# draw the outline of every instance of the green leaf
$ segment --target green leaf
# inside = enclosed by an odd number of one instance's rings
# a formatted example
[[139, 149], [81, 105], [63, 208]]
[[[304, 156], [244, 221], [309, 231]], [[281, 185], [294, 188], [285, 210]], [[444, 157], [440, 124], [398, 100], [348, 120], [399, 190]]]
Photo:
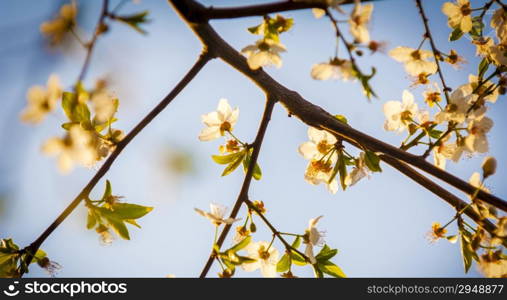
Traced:
[[300, 266], [303, 266], [307, 264], [307, 262], [303, 256], [302, 256], [297, 252], [293, 250], [291, 252], [291, 258], [293, 263]]
[[490, 63], [488, 59], [487, 58], [483, 58], [480, 63], [478, 67], [478, 74], [479, 80], [482, 80], [490, 65]]
[[11, 261], [15, 259], [18, 254], [14, 254], [0, 253], [0, 270], [3, 264], [4, 265], [8, 265], [12, 263]]
[[473, 18], [472, 23], [472, 28], [470, 32], [469, 31], [469, 35], [475, 39], [480, 38], [482, 35], [484, 25], [480, 16], [477, 16]]
[[113, 211], [112, 213], [119, 219], [137, 219], [142, 217], [153, 210], [153, 207], [149, 207], [135, 204], [125, 203], [116, 203], [113, 207]]
[[382, 172], [382, 170], [380, 166], [380, 159], [374, 152], [367, 150], [365, 151], [365, 155], [364, 157], [366, 166], [373, 172]]
[[246, 237], [238, 243], [236, 244], [226, 251], [227, 252], [233, 252], [235, 253], [243, 249], [250, 244], [252, 237], [250, 236], [248, 236]]
[[141, 227], [135, 220], [131, 219], [126, 219], [124, 220], [127, 224], [128, 223], [135, 226], [139, 228], [141, 228]]
[[95, 214], [92, 210], [93, 209], [88, 209], [87, 222], [87, 226], [86, 224], [87, 229], [91, 229], [95, 227], [97, 223], [97, 218]]
[[334, 277], [339, 278], [346, 278], [346, 276], [344, 272], [342, 271], [340, 267], [329, 261], [325, 261], [327, 262], [320, 262], [318, 263], [318, 267], [322, 272]]
[[106, 217], [106, 218], [108, 222], [116, 233], [122, 238], [126, 240], [130, 240], [129, 232], [128, 229], [125, 224], [122, 220], [119, 220], [113, 217]]
[[[256, 180], [260, 180], [262, 177], [262, 172], [258, 163], [256, 163], [253, 170], [252, 177]], [[249, 164], [250, 164], [251, 157], [251, 153], [249, 153], [247, 153], [243, 161], [243, 168], [245, 173], [247, 172]], [[251, 152], [251, 150], [253, 150], [252, 148], [250, 151]]]
[[0, 243], [0, 253], [16, 253], [19, 249], [19, 247], [15, 244], [11, 238], [7, 239], [2, 239]]
[[291, 265], [291, 260], [288, 254], [286, 254], [282, 256], [282, 257], [278, 262], [276, 267], [276, 271], [281, 273], [285, 272], [289, 270]]
[[429, 131], [428, 134], [431, 138], [438, 139], [441, 135], [443, 132], [439, 130], [433, 129]]
[[222, 257], [222, 261], [228, 269], [233, 270], [235, 270], [235, 266], [229, 259], [223, 258]]
[[461, 38], [463, 35], [464, 34], [459, 27], [456, 27], [451, 33], [449, 37], [449, 41], [455, 41]]
[[[328, 184], [329, 184], [334, 180], [340, 169], [341, 165], [341, 161], [339, 160], [338, 159], [334, 166], [332, 171], [331, 175], [328, 180]], [[340, 152], [341, 154], [341, 151]]]
[[363, 90], [363, 92], [369, 101], [372, 97], [377, 97], [376, 93], [373, 90], [369, 82], [374, 76], [376, 73], [376, 68], [372, 66], [372, 71], [370, 75], [365, 75], [356, 67], [358, 66], [353, 66], [354, 69], [357, 77], [361, 83]]
[[139, 25], [144, 24], [149, 22], [151, 21], [146, 18], [149, 13], [149, 11], [144, 11], [135, 14], [129, 15], [117, 16], [116, 15], [114, 19], [119, 21], [129, 26], [135, 30], [142, 34], [146, 34], [148, 33], [139, 26]]
[[473, 250], [471, 249], [469, 235], [470, 235], [466, 230], [462, 229], [461, 231], [460, 229], [460, 237], [461, 235], [460, 242], [460, 247], [463, 260], [465, 273], [467, 273], [469, 270], [472, 264], [472, 259], [473, 253], [472, 255]]
[[312, 265], [316, 278], [322, 278], [324, 277], [323, 273], [320, 269], [318, 265]]
[[260, 29], [261, 25], [256, 25], [258, 26], [255, 26], [247, 28], [247, 29], [250, 33], [258, 35], [262, 34], [262, 32], [260, 32]]
[[77, 102], [77, 98], [76, 94], [69, 92], [63, 92], [62, 99], [62, 107], [68, 119], [74, 122], [76, 121], [74, 117], [74, 107], [76, 106]]
[[241, 152], [238, 152], [226, 155], [221, 155], [223, 156], [217, 155], [212, 155], [212, 160], [219, 164], [229, 164], [234, 161], [239, 157], [243, 155], [244, 155], [244, 151], [239, 151]]
[[345, 180], [347, 176], [346, 162], [345, 161], [344, 155], [342, 151], [341, 150], [338, 154], [338, 159], [337, 164], [339, 164], [339, 168], [340, 180], [341, 185], [343, 190], [346, 190], [347, 185], [345, 184]]
[[76, 121], [81, 122], [90, 122], [90, 112], [86, 103], [78, 103], [75, 108], [74, 115]]
[[335, 256], [338, 252], [338, 250], [336, 249], [331, 249], [328, 245], [324, 245], [324, 246], [321, 250], [315, 257], [317, 261], [322, 262], [328, 261], [330, 259]]
[[[68, 119], [73, 123], [77, 123], [90, 122], [90, 112], [86, 103], [80, 103], [76, 94], [69, 92], [64, 92], [62, 96], [62, 107]], [[70, 124], [66, 123], [65, 127], [70, 128]]]
[[293, 242], [291, 246], [295, 249], [298, 249], [300, 247], [301, 243], [301, 237], [299, 236], [297, 236]]
[[104, 193], [101, 199], [104, 200], [108, 199], [112, 194], [112, 186], [109, 180], [106, 180], [106, 185]]
[[221, 176], [226, 176], [235, 170], [242, 162], [245, 155], [245, 152], [240, 152], [243, 154], [239, 156], [225, 168]]
[[233, 262], [237, 265], [239, 265], [247, 263], [251, 263], [256, 262], [256, 260], [249, 257], [237, 255], [236, 254], [237, 262]]

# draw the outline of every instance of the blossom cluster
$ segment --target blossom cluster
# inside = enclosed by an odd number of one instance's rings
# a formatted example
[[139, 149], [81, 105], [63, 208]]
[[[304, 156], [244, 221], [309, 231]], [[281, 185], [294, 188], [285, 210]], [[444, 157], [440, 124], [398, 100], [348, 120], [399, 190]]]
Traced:
[[42, 150], [45, 154], [58, 156], [58, 168], [63, 173], [67, 173], [72, 170], [75, 164], [90, 167], [108, 155], [125, 135], [121, 130], [115, 129], [111, 126], [116, 120], [115, 115], [118, 109], [119, 101], [114, 94], [107, 90], [105, 81], [99, 80], [94, 88], [90, 90], [86, 90], [80, 81], [76, 86], [73, 92], [64, 92], [57, 75], [51, 75], [46, 88], [39, 86], [31, 87], [27, 94], [28, 102], [27, 106], [20, 115], [21, 120], [27, 123], [37, 124], [44, 120], [47, 115], [55, 110], [59, 102], [68, 121], [61, 125], [66, 132], [64, 136], [51, 138], [44, 143]]

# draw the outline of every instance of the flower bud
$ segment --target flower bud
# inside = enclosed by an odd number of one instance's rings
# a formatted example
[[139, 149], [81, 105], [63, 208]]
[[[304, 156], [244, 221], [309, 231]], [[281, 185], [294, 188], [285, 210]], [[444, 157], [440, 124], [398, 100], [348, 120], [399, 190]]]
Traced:
[[485, 158], [482, 164], [483, 176], [485, 178], [489, 177], [489, 176], [494, 174], [496, 171], [497, 166], [497, 162], [495, 158], [490, 156], [489, 156]]

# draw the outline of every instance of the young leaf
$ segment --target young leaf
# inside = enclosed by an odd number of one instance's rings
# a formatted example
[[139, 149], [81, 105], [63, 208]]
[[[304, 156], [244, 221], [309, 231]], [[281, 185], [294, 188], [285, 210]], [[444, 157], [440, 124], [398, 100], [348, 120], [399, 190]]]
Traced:
[[[260, 180], [262, 177], [262, 172], [259, 165], [256, 163], [253, 170], [252, 177], [256, 180]], [[247, 153], [243, 161], [243, 168], [245, 173], [247, 172], [249, 164], [250, 164], [251, 157], [251, 153]]]
[[225, 168], [221, 176], [226, 176], [235, 170], [242, 162], [245, 155], [245, 152], [241, 152], [241, 155], [239, 156]]
[[245, 248], [250, 243], [252, 238], [251, 236], [247, 236], [238, 243], [226, 251], [226, 252], [230, 252], [228, 251], [235, 253]]
[[464, 34], [459, 27], [456, 27], [451, 33], [449, 37], [449, 41], [455, 41], [461, 38], [463, 35]]
[[337, 164], [339, 164], [339, 166], [340, 182], [343, 190], [346, 190], [347, 185], [345, 184], [345, 180], [347, 176], [347, 171], [346, 166], [345, 157], [342, 151], [340, 151], [338, 155], [338, 159]]
[[300, 255], [300, 254], [293, 250], [291, 252], [291, 258], [293, 263], [300, 266], [303, 266], [307, 264], [307, 262], [304, 257]]
[[108, 199], [112, 194], [112, 188], [111, 184], [109, 180], [106, 180], [106, 185], [104, 193], [101, 199], [104, 200]]
[[285, 272], [289, 270], [291, 265], [291, 260], [289, 256], [289, 255], [286, 254], [282, 256], [282, 257], [278, 262], [276, 267], [276, 271], [281, 273]]
[[135, 30], [142, 34], [146, 34], [148, 33], [139, 26], [139, 25], [150, 22], [146, 18], [149, 12], [150, 11], [144, 11], [131, 15], [115, 16], [114, 19], [119, 21], [129, 26]]
[[365, 157], [365, 163], [368, 168], [373, 172], [381, 172], [382, 170], [380, 166], [380, 159], [374, 152], [367, 150], [366, 149], [364, 159]]
[[76, 122], [76, 120], [74, 117], [74, 107], [76, 106], [77, 102], [77, 98], [76, 94], [69, 92], [63, 92], [62, 99], [62, 107], [68, 119], [72, 121], [72, 122]]
[[95, 215], [95, 213], [93, 213], [91, 209], [88, 209], [87, 222], [87, 226], [86, 224], [87, 229], [91, 229], [94, 228], [97, 223], [97, 219]]
[[431, 138], [438, 139], [441, 135], [443, 132], [439, 130], [434, 129], [430, 129], [432, 130], [429, 130], [428, 134]]
[[478, 74], [479, 80], [482, 80], [490, 65], [490, 63], [488, 59], [487, 58], [483, 58], [480, 63], [478, 67]]
[[324, 246], [319, 253], [315, 257], [317, 261], [322, 262], [328, 261], [330, 259], [335, 256], [338, 252], [338, 250], [336, 249], [331, 249], [328, 245], [324, 245]]
[[128, 229], [125, 224], [122, 220], [119, 220], [111, 216], [106, 217], [106, 218], [108, 222], [116, 233], [122, 238], [126, 240], [130, 240], [129, 232]]
[[234, 161], [239, 157], [245, 154], [242, 151], [222, 156], [218, 155], [212, 155], [212, 160], [219, 164], [229, 164]]
[[113, 212], [112, 212], [116, 217], [117, 218], [122, 220], [129, 219], [137, 219], [142, 217], [153, 210], [153, 207], [141, 206], [141, 205], [126, 203], [116, 203], [113, 207]]
[[460, 240], [460, 244], [461, 252], [463, 260], [465, 273], [467, 273], [469, 270], [472, 264], [472, 259], [473, 253], [472, 255], [473, 250], [472, 250], [470, 245], [469, 238], [470, 233], [463, 229], [461, 229], [460, 232], [460, 236], [461, 236]]
[[339, 278], [346, 278], [346, 274], [342, 271], [340, 267], [329, 261], [324, 261], [326, 262], [320, 262], [318, 263], [318, 267], [322, 272], [334, 277]]
[[300, 247], [301, 243], [301, 237], [299, 236], [297, 236], [291, 246], [295, 249], [298, 249]]

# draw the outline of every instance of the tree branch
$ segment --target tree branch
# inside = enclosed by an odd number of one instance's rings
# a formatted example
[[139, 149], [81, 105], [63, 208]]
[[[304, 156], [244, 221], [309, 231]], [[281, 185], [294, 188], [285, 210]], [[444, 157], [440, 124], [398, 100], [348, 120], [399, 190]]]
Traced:
[[[104, 21], [108, 14], [109, 0], [103, 0], [102, 9], [92, 38], [90, 42], [85, 45], [87, 51], [84, 63], [80, 73], [77, 81], [79, 82], [83, 80], [90, 64], [92, 53], [99, 35], [102, 33], [102, 29], [105, 25]], [[80, 40], [76, 34], [75, 36]]]
[[[232, 7], [216, 8], [211, 6], [205, 9], [203, 16], [206, 19], [226, 19], [246, 17], [257, 16], [262, 16], [273, 13], [314, 8], [326, 9], [328, 7], [324, 2], [320, 3], [316, 1], [300, 2], [292, 1], [287, 1], [277, 2], [255, 5]], [[342, 4], [349, 4], [354, 2], [354, 0], [345, 0]], [[369, 2], [374, 0], [365, 0]]]
[[[69, 205], [57, 218], [36, 240], [23, 250], [28, 254], [26, 260], [27, 266], [31, 263], [33, 256], [42, 244], [51, 234], [74, 210], [82, 200], [88, 195], [98, 182], [108, 171], [116, 159], [127, 145], [161, 112], [168, 106], [171, 102], [183, 89], [199, 72], [206, 64], [210, 59], [215, 58], [208, 52], [204, 50], [193, 66], [167, 96], [127, 134], [123, 140], [118, 143], [115, 149], [88, 183]], [[19, 275], [23, 277], [23, 269]]]
[[[252, 178], [254, 168], [256, 164], [261, 147], [274, 106], [278, 99], [268, 94], [267, 95], [266, 104], [256, 137], [254, 141], [251, 145], [253, 149], [252, 154], [244, 180], [240, 192], [231, 212], [230, 218], [236, 218], [242, 204], [248, 200], [248, 192]], [[215, 258], [214, 252], [212, 251], [200, 275], [200, 278], [205, 278], [213, 263]], [[231, 224], [226, 224], [216, 243], [220, 249], [232, 226]]]
[[[255, 70], [250, 69], [244, 57], [223, 40], [207, 22], [196, 23], [187, 18], [187, 14], [193, 16], [201, 14], [206, 8], [194, 0], [179, 1], [175, 0], [169, 0], [176, 10], [205, 46], [217, 56], [250, 79], [266, 93], [277, 96], [281, 104], [287, 109], [290, 114], [295, 116], [310, 126], [326, 130], [365, 146], [373, 151], [383, 153], [416, 167], [455, 187], [471, 195], [476, 191], [475, 187], [457, 177], [429, 163], [419, 156], [409, 153], [357, 130], [339, 121], [332, 115], [318, 106], [306, 100], [296, 92], [288, 89], [269, 76], [262, 68]], [[481, 190], [478, 194], [478, 199], [507, 212], [507, 201]]]

